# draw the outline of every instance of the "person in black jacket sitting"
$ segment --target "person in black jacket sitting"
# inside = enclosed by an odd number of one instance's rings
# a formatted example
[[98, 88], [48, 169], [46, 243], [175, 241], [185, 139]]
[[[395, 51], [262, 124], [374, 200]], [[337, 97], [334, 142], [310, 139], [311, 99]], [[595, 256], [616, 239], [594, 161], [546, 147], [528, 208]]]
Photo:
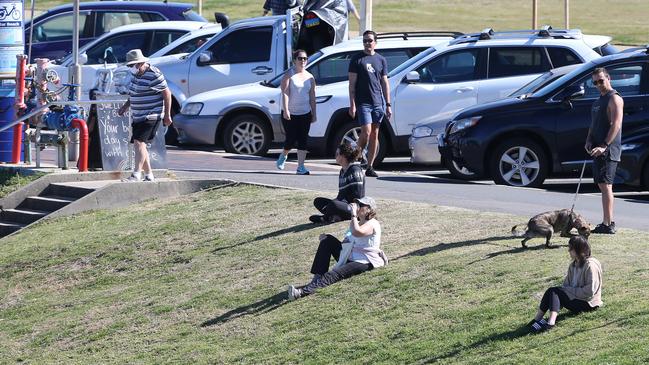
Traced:
[[365, 174], [358, 161], [360, 156], [361, 151], [346, 143], [337, 146], [335, 160], [341, 167], [339, 178], [339, 192], [335, 199], [320, 197], [315, 198], [314, 205], [323, 215], [310, 215], [309, 220], [314, 223], [332, 223], [344, 220], [349, 220], [351, 217], [351, 209], [349, 204], [360, 198], [364, 197], [365, 193]]

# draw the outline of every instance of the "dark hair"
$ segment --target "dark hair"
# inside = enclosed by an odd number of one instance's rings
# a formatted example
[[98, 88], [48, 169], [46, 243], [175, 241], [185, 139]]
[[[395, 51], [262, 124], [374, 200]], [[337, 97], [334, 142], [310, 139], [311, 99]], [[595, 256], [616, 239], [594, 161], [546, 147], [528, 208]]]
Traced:
[[585, 237], [581, 236], [575, 236], [570, 239], [568, 243], [569, 249], [574, 251], [576, 256], [576, 262], [579, 267], [583, 266], [586, 261], [591, 255], [591, 250], [588, 241]]
[[592, 73], [593, 76], [602, 73], [607, 76], [609, 76], [609, 74], [605, 67], [599, 67], [597, 68], [595, 68]]
[[337, 148], [338, 153], [344, 157], [349, 163], [357, 161], [360, 157], [361, 153], [361, 150], [356, 148], [352, 147], [349, 143], [343, 142]]
[[301, 53], [303, 53], [308, 56], [307, 52], [305, 50], [301, 49], [295, 49], [297, 50], [293, 51], [293, 58], [294, 60], [297, 59], [298, 55]]
[[367, 36], [365, 35], [370, 35], [370, 33], [373, 37], [373, 40], [376, 41], [377, 41], [377, 36], [376, 32], [375, 32], [371, 30], [367, 30], [363, 33], [363, 37]]
[[375, 210], [370, 207], [368, 207], [369, 211], [366, 216], [366, 221], [368, 221], [376, 217], [377, 214]]

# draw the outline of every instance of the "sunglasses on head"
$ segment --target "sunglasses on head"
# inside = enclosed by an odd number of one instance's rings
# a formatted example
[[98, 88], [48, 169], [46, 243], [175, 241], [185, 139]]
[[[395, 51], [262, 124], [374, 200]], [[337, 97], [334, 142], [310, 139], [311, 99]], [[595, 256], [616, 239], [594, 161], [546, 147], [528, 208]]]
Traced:
[[308, 58], [306, 57], [299, 56], [295, 58], [298, 60], [301, 61], [307, 61]]
[[374, 40], [369, 38], [364, 38], [362, 42], [365, 43], [370, 43], [374, 42]]
[[595, 85], [604, 85], [605, 81], [605, 79], [600, 79], [598, 80], [594, 80], [593, 83]]

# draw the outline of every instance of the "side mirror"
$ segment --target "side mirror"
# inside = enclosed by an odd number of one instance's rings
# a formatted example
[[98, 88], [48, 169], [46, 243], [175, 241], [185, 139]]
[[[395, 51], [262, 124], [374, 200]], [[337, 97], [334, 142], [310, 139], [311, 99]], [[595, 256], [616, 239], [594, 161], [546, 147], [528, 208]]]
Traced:
[[581, 97], [585, 95], [585, 91], [583, 85], [571, 85], [566, 88], [558, 94], [556, 99], [563, 101], [568, 101]]
[[207, 64], [211, 61], [212, 57], [211, 56], [211, 52], [205, 51], [207, 52], [201, 52], [199, 55], [198, 59], [198, 63], [199, 65], [203, 65]]
[[224, 13], [219, 12], [215, 12], [214, 14], [215, 20], [216, 23], [221, 25], [221, 28], [224, 29], [229, 26], [230, 22], [229, 17]]
[[86, 64], [88, 61], [88, 57], [86, 53], [85, 52], [80, 54], [79, 53], [78, 62], [81, 66], [82, 65]]
[[411, 72], [408, 72], [405, 78], [405, 81], [408, 83], [416, 83], [420, 81], [420, 76], [418, 72], [414, 71], [409, 71]]

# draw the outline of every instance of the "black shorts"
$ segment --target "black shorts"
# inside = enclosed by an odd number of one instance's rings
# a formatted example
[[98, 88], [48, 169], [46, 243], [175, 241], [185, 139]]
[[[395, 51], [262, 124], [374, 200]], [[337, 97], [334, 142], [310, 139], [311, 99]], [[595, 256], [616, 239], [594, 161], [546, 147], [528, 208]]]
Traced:
[[618, 162], [610, 160], [607, 156], [604, 155], [593, 159], [593, 178], [595, 183], [600, 184], [598, 183], [612, 184], [614, 183]]
[[131, 143], [134, 143], [135, 140], [147, 143], [151, 141], [155, 138], [157, 130], [161, 120], [161, 118], [157, 118], [157, 120], [153, 121], [148, 120], [143, 122], [132, 124], [132, 134]]

